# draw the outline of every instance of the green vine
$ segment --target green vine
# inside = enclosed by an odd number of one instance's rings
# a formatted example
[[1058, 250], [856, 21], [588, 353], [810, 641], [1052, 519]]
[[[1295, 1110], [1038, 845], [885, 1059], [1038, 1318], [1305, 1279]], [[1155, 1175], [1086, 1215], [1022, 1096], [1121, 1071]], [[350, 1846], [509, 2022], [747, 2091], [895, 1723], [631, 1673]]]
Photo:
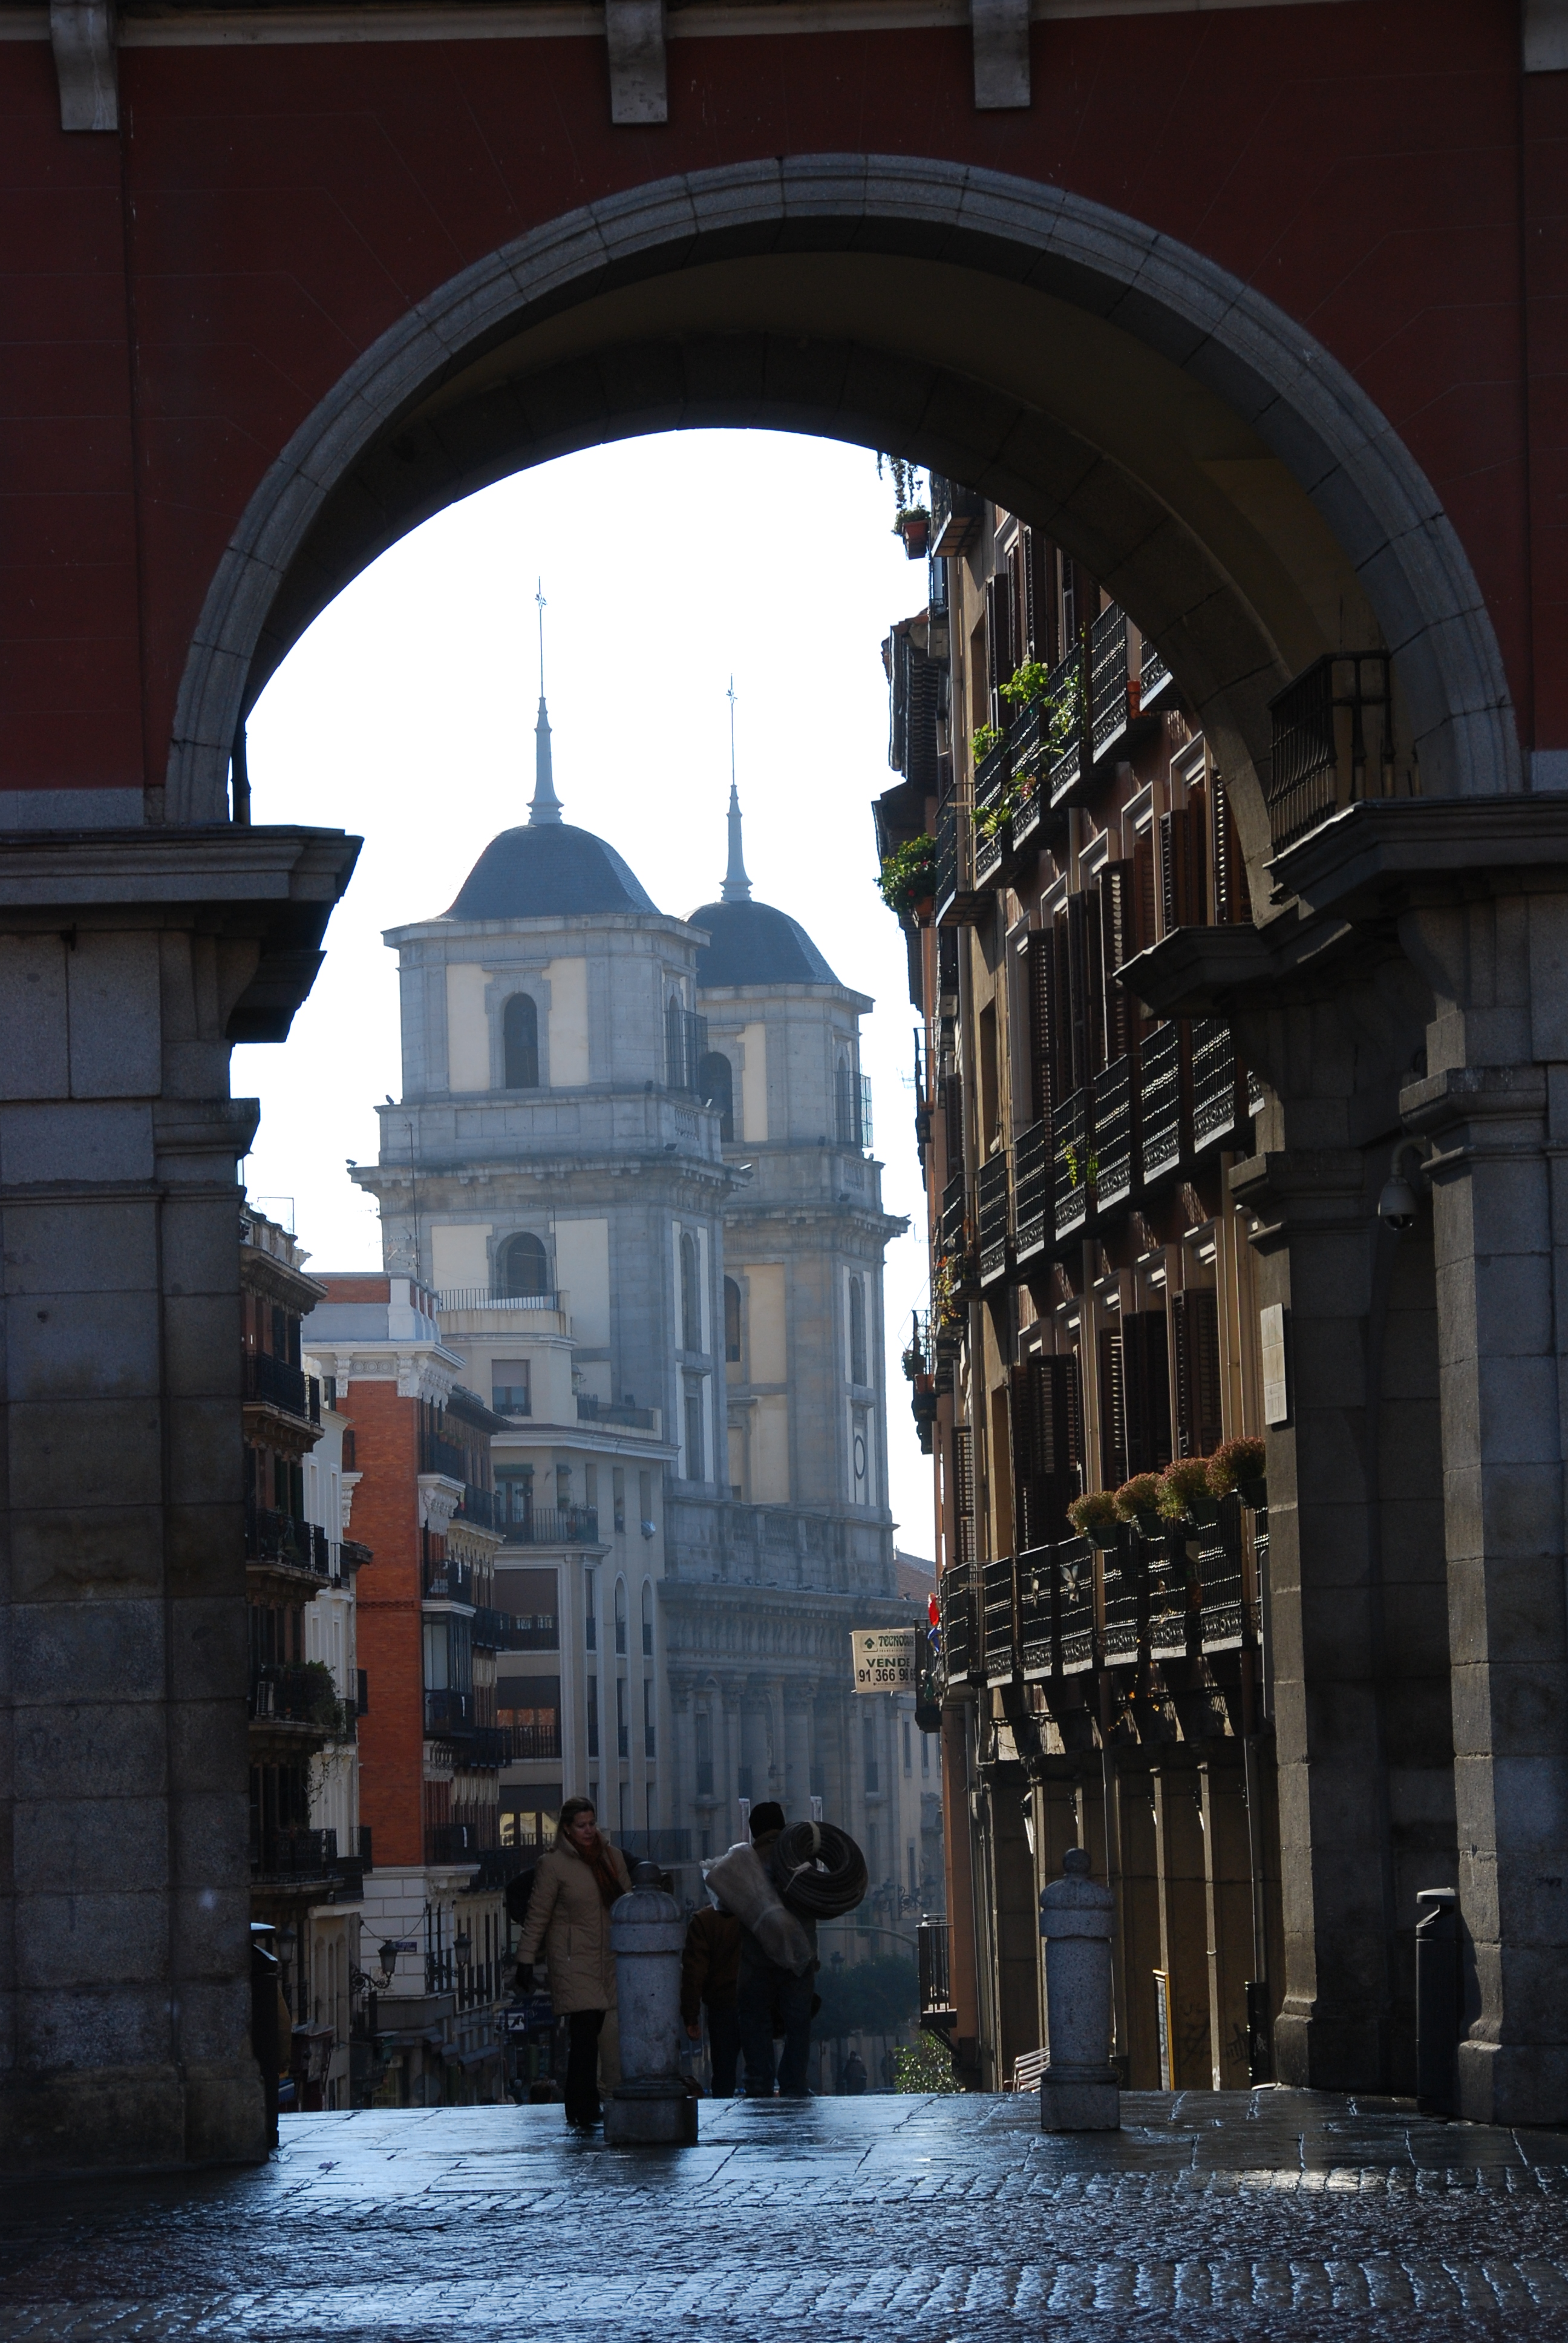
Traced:
[[916, 906], [932, 896], [935, 882], [936, 840], [929, 834], [924, 834], [901, 845], [882, 860], [878, 885], [883, 902], [901, 920], [914, 916]]
[[972, 763], [978, 767], [1003, 738], [1001, 731], [988, 722], [977, 727], [970, 736], [970, 751]]

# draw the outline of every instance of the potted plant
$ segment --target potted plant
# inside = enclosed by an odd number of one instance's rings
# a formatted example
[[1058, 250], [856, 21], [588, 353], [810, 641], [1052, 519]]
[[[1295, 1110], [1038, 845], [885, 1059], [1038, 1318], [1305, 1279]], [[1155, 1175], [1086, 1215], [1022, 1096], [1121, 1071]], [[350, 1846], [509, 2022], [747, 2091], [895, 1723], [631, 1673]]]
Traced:
[[1121, 1528], [1114, 1495], [1109, 1491], [1098, 1491], [1082, 1495], [1071, 1501], [1067, 1507], [1068, 1518], [1077, 1532], [1102, 1549], [1113, 1548], [1119, 1544]]
[[923, 505], [917, 504], [900, 508], [896, 517], [893, 531], [903, 538], [907, 558], [913, 560], [925, 558], [929, 548], [930, 519], [929, 509]]
[[970, 743], [972, 765], [978, 768], [1004, 737], [1000, 729], [984, 721], [972, 731]]
[[1262, 1438], [1241, 1436], [1224, 1442], [1207, 1464], [1209, 1489], [1217, 1499], [1233, 1491], [1244, 1504], [1255, 1510], [1267, 1504], [1266, 1445]]
[[1218, 1505], [1210, 1487], [1206, 1460], [1188, 1457], [1175, 1462], [1161, 1475], [1158, 1505], [1161, 1516], [1174, 1526], [1196, 1529], [1211, 1525], [1218, 1521]]
[[929, 913], [933, 900], [936, 862], [936, 840], [928, 832], [905, 842], [882, 860], [878, 884], [883, 901], [901, 921]]
[[1161, 1475], [1154, 1473], [1143, 1473], [1133, 1476], [1115, 1493], [1115, 1507], [1121, 1519], [1136, 1524], [1141, 1534], [1149, 1539], [1160, 1536], [1166, 1526], [1161, 1519], [1159, 1506], [1161, 1481]]

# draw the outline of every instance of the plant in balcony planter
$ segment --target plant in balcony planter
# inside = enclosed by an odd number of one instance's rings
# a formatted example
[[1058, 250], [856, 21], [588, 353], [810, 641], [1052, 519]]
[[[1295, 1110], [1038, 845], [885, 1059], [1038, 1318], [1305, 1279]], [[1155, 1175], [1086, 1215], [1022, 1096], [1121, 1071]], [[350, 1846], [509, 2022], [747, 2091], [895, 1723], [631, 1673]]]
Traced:
[[1194, 1458], [1179, 1459], [1165, 1470], [1160, 1480], [1159, 1512], [1167, 1523], [1195, 1529], [1212, 1525], [1218, 1519], [1217, 1503], [1211, 1491], [1206, 1460]]
[[907, 1379], [917, 1383], [925, 1372], [925, 1362], [923, 1351], [918, 1342], [912, 1341], [901, 1353], [901, 1366]]
[[1021, 709], [1037, 700], [1043, 700], [1048, 694], [1051, 669], [1040, 660], [1029, 660], [1019, 664], [1010, 679], [1000, 687], [1002, 696], [1017, 708]]
[[924, 558], [928, 550], [930, 522], [930, 511], [923, 504], [914, 504], [900, 508], [896, 517], [893, 532], [903, 538], [907, 558], [912, 560]]
[[1131, 1477], [1115, 1493], [1115, 1505], [1120, 1519], [1135, 1523], [1143, 1536], [1152, 1538], [1160, 1536], [1166, 1526], [1160, 1515], [1159, 1505], [1162, 1476], [1154, 1473], [1143, 1473]]
[[900, 920], [915, 917], [921, 906], [931, 902], [935, 884], [936, 840], [928, 832], [907, 841], [881, 860], [879, 889], [884, 902]]
[[1003, 738], [1001, 730], [987, 722], [977, 727], [971, 734], [970, 745], [972, 763], [978, 767]]
[[1237, 1437], [1223, 1443], [1207, 1464], [1209, 1489], [1217, 1499], [1233, 1491], [1244, 1504], [1257, 1510], [1267, 1503], [1265, 1442], [1259, 1437]]
[[1070, 1501], [1067, 1508], [1068, 1518], [1078, 1533], [1101, 1548], [1112, 1548], [1119, 1543], [1121, 1527], [1114, 1496], [1109, 1490], [1087, 1493]]

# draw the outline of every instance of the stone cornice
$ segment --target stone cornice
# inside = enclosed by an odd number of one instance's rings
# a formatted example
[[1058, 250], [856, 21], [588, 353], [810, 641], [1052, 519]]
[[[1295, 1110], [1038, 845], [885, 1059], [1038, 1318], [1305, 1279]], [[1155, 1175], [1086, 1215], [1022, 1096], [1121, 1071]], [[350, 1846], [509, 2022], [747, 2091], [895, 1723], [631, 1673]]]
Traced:
[[1516, 888], [1563, 887], [1568, 868], [1568, 795], [1512, 793], [1489, 797], [1371, 800], [1351, 806], [1269, 864], [1280, 885], [1313, 910], [1361, 918], [1390, 910], [1400, 899], [1427, 898], [1435, 891], [1494, 891], [1499, 880]]
[[340, 1392], [354, 1382], [392, 1382], [400, 1398], [417, 1399], [443, 1406], [463, 1368], [460, 1358], [436, 1343], [368, 1340], [337, 1342], [310, 1341], [305, 1345], [307, 1357], [318, 1362], [324, 1375], [335, 1378]]

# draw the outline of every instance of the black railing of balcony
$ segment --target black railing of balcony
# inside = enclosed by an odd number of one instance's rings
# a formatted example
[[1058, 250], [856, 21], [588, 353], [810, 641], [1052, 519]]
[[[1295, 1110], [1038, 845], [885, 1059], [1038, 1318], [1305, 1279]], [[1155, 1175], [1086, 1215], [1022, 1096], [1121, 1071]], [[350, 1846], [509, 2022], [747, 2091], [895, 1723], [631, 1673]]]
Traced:
[[1140, 704], [1141, 711], [1147, 710], [1157, 695], [1165, 689], [1171, 680], [1171, 673], [1161, 654], [1151, 638], [1145, 634], [1141, 640]]
[[1020, 1132], [1013, 1144], [1013, 1205], [1015, 1261], [1020, 1265], [1042, 1252], [1055, 1232], [1051, 1213], [1051, 1165], [1050, 1123], [1042, 1119]]
[[1104, 1611], [1103, 1654], [1106, 1663], [1136, 1663], [1143, 1604], [1143, 1571], [1141, 1541], [1135, 1530], [1127, 1525], [1117, 1546], [1104, 1551], [1101, 1555]]
[[1006, 840], [1006, 818], [1000, 809], [1011, 778], [1011, 755], [1009, 740], [996, 742], [977, 766], [974, 778], [974, 847], [976, 888], [984, 888], [992, 881], [1000, 869]]
[[491, 1491], [468, 1482], [465, 1483], [463, 1499], [457, 1511], [456, 1518], [485, 1528], [499, 1527], [495, 1496]]
[[1412, 793], [1412, 784], [1395, 788], [1389, 655], [1383, 652], [1323, 656], [1272, 699], [1272, 771], [1267, 793], [1272, 845], [1277, 853], [1353, 801]]
[[491, 1606], [476, 1607], [470, 1629], [471, 1644], [477, 1649], [498, 1651], [508, 1648], [507, 1638], [512, 1624], [511, 1615]]
[[944, 1572], [940, 1582], [940, 1600], [942, 1672], [950, 1684], [966, 1684], [978, 1656], [973, 1619], [973, 1592], [970, 1572], [954, 1566]]
[[423, 1599], [472, 1604], [475, 1600], [475, 1575], [471, 1564], [448, 1555], [441, 1559], [430, 1559], [425, 1565], [423, 1583]]
[[1054, 1231], [1058, 1241], [1080, 1232], [1088, 1221], [1094, 1170], [1093, 1154], [1094, 1113], [1091, 1093], [1086, 1086], [1065, 1098], [1052, 1118]]
[[1013, 1560], [1010, 1556], [985, 1562], [980, 1571], [982, 1652], [986, 1681], [992, 1685], [1010, 1682], [1016, 1665], [1015, 1578]]
[[428, 1433], [421, 1443], [420, 1473], [438, 1474], [467, 1484], [468, 1462], [467, 1453], [462, 1446], [433, 1433]]
[[513, 1762], [528, 1762], [553, 1760], [561, 1755], [561, 1739], [559, 1717], [558, 1713], [530, 1725], [513, 1724], [509, 1728]]
[[1182, 1097], [1185, 1076], [1185, 1029], [1180, 1021], [1171, 1020], [1156, 1027], [1142, 1039], [1140, 1054], [1141, 1158], [1142, 1182], [1147, 1185], [1178, 1169], [1181, 1153]]
[[430, 1736], [469, 1733], [474, 1727], [475, 1707], [473, 1693], [450, 1689], [426, 1690], [424, 1696], [425, 1733]]
[[319, 1576], [327, 1576], [329, 1556], [326, 1551], [318, 1564], [314, 1525], [289, 1514], [253, 1505], [247, 1498], [245, 1510], [245, 1537], [247, 1560], [276, 1563]]
[[1108, 755], [1127, 732], [1131, 713], [1129, 684], [1128, 625], [1125, 612], [1113, 603], [1093, 623], [1091, 633], [1090, 669], [1091, 757], [1097, 761]]
[[959, 889], [959, 807], [956, 794], [950, 793], [940, 802], [937, 815], [934, 898], [934, 915], [939, 924], [954, 901]]
[[1061, 1544], [1056, 1550], [1056, 1590], [1060, 1664], [1063, 1673], [1080, 1673], [1091, 1668], [1094, 1659], [1094, 1554], [1086, 1540], [1077, 1539]]
[[[439, 1865], [462, 1863], [471, 1857], [477, 1859], [479, 1833], [476, 1825], [447, 1821], [429, 1825], [426, 1829], [426, 1860]], [[449, 1952], [427, 1955], [427, 1992], [436, 1993], [452, 1990], [451, 1972], [454, 1965]]]
[[499, 1769], [514, 1761], [514, 1743], [511, 1729], [494, 1725], [477, 1725], [462, 1743], [462, 1763], [470, 1767], [487, 1770]]
[[250, 1867], [254, 1876], [281, 1879], [319, 1880], [337, 1876], [350, 1888], [357, 1886], [368, 1864], [367, 1849], [356, 1855], [339, 1855], [336, 1830], [276, 1825], [263, 1831], [259, 1838], [253, 1838], [250, 1847]]
[[508, 1521], [505, 1526], [508, 1543], [538, 1545], [598, 1544], [598, 1523], [597, 1508], [548, 1508], [532, 1507], [522, 1520]]
[[952, 2017], [953, 2006], [950, 1977], [949, 1924], [944, 1918], [921, 1919], [917, 1927], [917, 1955], [921, 2019], [941, 2016]]
[[1247, 1114], [1231, 1028], [1221, 1019], [1193, 1020], [1191, 1028], [1191, 1075], [1192, 1111], [1192, 1145], [1195, 1155], [1209, 1147], [1232, 1144]]
[[244, 1397], [246, 1401], [271, 1405], [305, 1421], [319, 1421], [319, 1388], [317, 1384], [315, 1416], [311, 1413], [307, 1380], [301, 1369], [286, 1361], [261, 1352], [244, 1353]]
[[1164, 1538], [1144, 1541], [1144, 1557], [1147, 1574], [1150, 1656], [1156, 1661], [1185, 1658], [1189, 1648], [1191, 1608], [1186, 1539], [1173, 1533]]
[[579, 1393], [575, 1395], [578, 1420], [631, 1429], [652, 1430], [655, 1424], [655, 1412], [651, 1409], [638, 1408], [634, 1405], [604, 1402], [592, 1393]]
[[942, 1252], [950, 1258], [961, 1252], [964, 1242], [966, 1210], [966, 1198], [963, 1176], [960, 1172], [948, 1182], [943, 1192], [940, 1223], [940, 1244]]
[[249, 1714], [253, 1719], [310, 1725], [330, 1737], [350, 1737], [352, 1711], [338, 1698], [331, 1673], [323, 1662], [296, 1661], [261, 1664], [252, 1668], [248, 1695]]
[[1018, 1656], [1020, 1668], [1027, 1674], [1040, 1676], [1051, 1673], [1056, 1666], [1054, 1553], [1050, 1547], [1040, 1547], [1024, 1553], [1017, 1558]]
[[1239, 1499], [1233, 1493], [1221, 1501], [1219, 1523], [1201, 1532], [1198, 1551], [1198, 1574], [1201, 1612], [1201, 1640], [1205, 1653], [1239, 1648], [1244, 1641], [1248, 1623], [1244, 1600], [1241, 1511]]
[[1125, 1209], [1132, 1198], [1137, 1161], [1136, 1147], [1137, 1068], [1131, 1054], [1115, 1059], [1094, 1081], [1095, 1209], [1103, 1213]]
[[[505, 1639], [497, 1648], [508, 1651], [554, 1651], [559, 1648], [558, 1618], [545, 1614], [513, 1614]], [[588, 1647], [593, 1648], [591, 1637]]]
[[1043, 736], [1042, 711], [1040, 702], [1031, 701], [1015, 719], [1007, 739], [1011, 761], [1010, 811], [1008, 825], [1008, 851], [1015, 854], [1038, 833], [1049, 786], [1048, 749]]
[[934, 473], [930, 477], [931, 518], [929, 543], [931, 555], [950, 557], [963, 553], [978, 538], [983, 518], [984, 501], [980, 493]]
[[1087, 701], [1085, 649], [1080, 641], [1051, 671], [1047, 694], [1053, 708], [1063, 711], [1052, 726], [1053, 749], [1048, 769], [1050, 803], [1053, 808], [1066, 801], [1079, 784], [1084, 771]]
[[1004, 1279], [1008, 1270], [1009, 1208], [1010, 1197], [1009, 1161], [1005, 1150], [990, 1158], [980, 1169], [977, 1179], [977, 1206], [979, 1278], [983, 1289]]

